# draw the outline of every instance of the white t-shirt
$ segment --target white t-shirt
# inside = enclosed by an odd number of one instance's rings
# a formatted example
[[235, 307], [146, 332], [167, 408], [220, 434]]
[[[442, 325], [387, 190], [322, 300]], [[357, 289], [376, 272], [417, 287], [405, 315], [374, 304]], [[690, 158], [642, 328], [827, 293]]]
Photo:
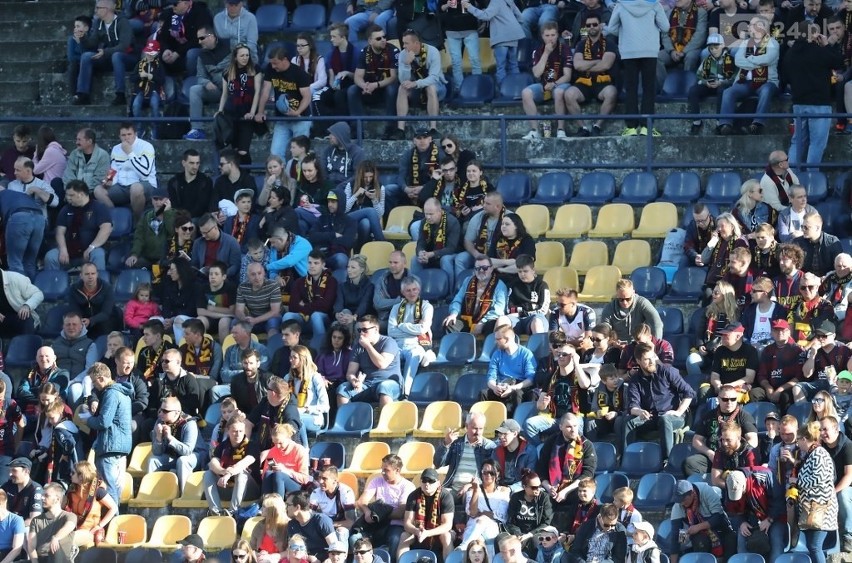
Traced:
[[752, 333], [751, 342], [754, 343], [760, 343], [771, 339], [771, 323], [772, 315], [776, 306], [776, 303], [772, 302], [768, 311], [764, 313], [757, 309]]
[[328, 516], [334, 521], [338, 515], [338, 504], [336, 499], [339, 494], [340, 503], [344, 507], [353, 507], [355, 503], [355, 498], [354, 491], [347, 485], [342, 483], [338, 483], [338, 489], [336, 493], [330, 497], [321, 489], [317, 488], [311, 493], [309, 503], [318, 511]]

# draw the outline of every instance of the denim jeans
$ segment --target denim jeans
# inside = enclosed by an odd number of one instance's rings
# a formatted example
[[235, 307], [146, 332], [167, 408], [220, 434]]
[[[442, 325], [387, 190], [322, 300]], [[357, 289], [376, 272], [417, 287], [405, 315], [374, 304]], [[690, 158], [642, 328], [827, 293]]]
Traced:
[[280, 157], [286, 161], [289, 148], [290, 141], [293, 137], [302, 135], [309, 136], [311, 124], [310, 120], [302, 121], [298, 121], [291, 118], [287, 121], [278, 121], [274, 123], [273, 134], [271, 144], [271, 153]]
[[618, 425], [622, 427], [619, 438], [620, 440], [619, 446], [622, 453], [625, 451], [627, 444], [637, 441], [636, 434], [637, 431], [644, 428], [654, 428], [659, 430], [664, 459], [667, 459], [672, 449], [674, 440], [673, 431], [682, 428], [685, 422], [683, 417], [667, 415], [663, 415], [648, 420], [644, 420], [637, 416], [623, 418], [625, 423]]
[[317, 312], [311, 313], [308, 321], [305, 321], [300, 313], [288, 312], [282, 316], [282, 323], [291, 320], [297, 320], [303, 328], [309, 324], [311, 328], [311, 331], [314, 336], [319, 335], [325, 335], [327, 328], [330, 324], [330, 318], [327, 313]]
[[[780, 522], [773, 522], [768, 531], [770, 546], [769, 556], [767, 560], [768, 563], [774, 563], [778, 556], [782, 554], [787, 546], [789, 533], [787, 524]], [[737, 553], [747, 553], [747, 544], [748, 538], [744, 536], [740, 533], [739, 528], [742, 518], [741, 516], [730, 516], [731, 523], [734, 531], [737, 537]]]
[[[348, 41], [353, 44], [359, 40], [359, 33], [367, 28], [371, 24], [370, 19], [370, 12], [360, 12], [350, 16], [345, 20], [345, 24], [349, 27], [349, 34]], [[387, 24], [393, 16], [393, 10], [384, 10], [373, 21], [374, 24], [378, 25], [387, 32]]]
[[385, 241], [381, 224], [381, 220], [375, 208], [368, 207], [346, 213], [350, 218], [357, 223], [358, 243], [362, 245], [370, 240]]
[[413, 382], [422, 361], [426, 354], [426, 350], [421, 345], [417, 345], [409, 348], [400, 349], [400, 358], [404, 365], [402, 370], [403, 390], [402, 392], [406, 395], [410, 392]]
[[188, 478], [200, 465], [199, 455], [195, 453], [175, 458], [165, 454], [157, 455], [153, 455], [149, 458], [146, 470], [149, 473], [160, 471], [167, 471], [176, 473], [179, 483], [179, 490], [183, 491], [185, 485]]
[[467, 50], [473, 75], [478, 75], [482, 73], [479, 46], [479, 36], [477, 30], [471, 30], [462, 38], [447, 37], [446, 41], [452, 64], [453, 86], [455, 90], [459, 89], [463, 80], [462, 62], [463, 58], [462, 45]]
[[493, 46], [493, 50], [496, 64], [496, 83], [500, 84], [507, 74], [519, 74], [518, 53], [517, 43], [513, 45], [507, 44]]
[[349, 257], [346, 253], [338, 252], [326, 258], [326, 266], [332, 271], [345, 269], [348, 265]]
[[839, 511], [838, 518], [840, 533], [840, 537], [841, 541], [852, 541], [852, 488], [846, 486], [837, 496]]
[[544, 442], [547, 437], [552, 434], [551, 430], [558, 428], [557, 422], [552, 416], [537, 415], [529, 418], [525, 421], [524, 428], [528, 441], [531, 446], [537, 446]]
[[[440, 257], [440, 267], [448, 276], [449, 288], [454, 288], [454, 264], [455, 254], [448, 254]], [[417, 261], [416, 257], [412, 257], [410, 271], [412, 275], [420, 275], [425, 269], [434, 267], [432, 266], [424, 266]]]
[[[758, 103], [755, 113], [763, 115], [768, 113], [770, 104], [778, 90], [778, 86], [771, 82], [766, 82], [755, 90], [748, 83], [734, 83], [725, 90], [722, 95], [721, 113], [726, 114], [733, 114], [736, 110], [736, 104], [743, 99], [756, 94], [758, 98]], [[724, 118], [719, 120], [719, 125], [733, 125], [733, 118]], [[758, 116], [752, 122], [756, 124], [763, 124], [763, 119]]]
[[789, 161], [792, 165], [802, 167], [803, 162], [809, 165], [820, 165], [829, 135], [832, 121], [830, 117], [802, 117], [817, 114], [832, 114], [832, 108], [828, 105], [816, 105], [794, 104], [793, 108], [795, 128], [788, 154]]
[[203, 116], [203, 108], [205, 103], [212, 104], [219, 101], [221, 97], [221, 86], [217, 86], [214, 90], [210, 90], [204, 85], [197, 84], [190, 87], [189, 96], [189, 111], [191, 122], [191, 128], [196, 129], [202, 129], [202, 124], [197, 120]]
[[[239, 510], [240, 504], [247, 494], [254, 496], [258, 489], [257, 485], [247, 472], [242, 472], [232, 477], [233, 488], [223, 490], [230, 490], [231, 496], [229, 508], [233, 514]], [[223, 510], [220, 492], [220, 488], [217, 483], [219, 477], [208, 469], [204, 474], [203, 483], [206, 498], [210, 509], [220, 512]]]
[[[474, 257], [469, 252], [465, 251], [455, 255], [454, 260], [454, 279], [458, 280], [461, 276], [462, 272], [473, 267], [474, 263]], [[454, 291], [455, 287], [451, 285], [451, 290]]]
[[[57, 270], [66, 269], [77, 265], [81, 265], [84, 261], [82, 257], [70, 260], [69, 264], [64, 267], [59, 264], [59, 249], [52, 249], [45, 254], [44, 263], [44, 269], [50, 269]], [[99, 271], [106, 271], [106, 256], [103, 248], [96, 248], [90, 252], [90, 261], [95, 264]]]
[[262, 476], [261, 489], [261, 494], [264, 495], [272, 493], [277, 493], [284, 497], [289, 493], [301, 490], [301, 485], [284, 472], [278, 471], [268, 471]]
[[811, 558], [811, 563], [826, 563], [825, 553], [823, 549], [824, 542], [829, 532], [824, 530], [803, 530], [806, 542], [807, 551]]
[[[135, 96], [132, 103], [132, 113], [134, 117], [142, 117], [142, 113], [143, 109], [146, 105], [150, 106], [151, 112], [151, 117], [161, 117], [162, 113], [160, 108], [161, 104], [160, 93], [155, 91], [151, 93], [150, 97], [147, 101], [142, 92], [138, 92]], [[156, 139], [157, 133], [157, 124], [155, 121], [151, 126], [153, 138]], [[138, 121], [136, 129], [139, 132], [143, 131], [143, 123]]]
[[106, 455], [96, 454], [95, 465], [98, 473], [102, 479], [109, 495], [114, 499], [118, 506], [121, 496], [121, 478], [126, 469], [127, 458], [123, 455]]
[[305, 237], [318, 222], [318, 217], [309, 211], [298, 206], [295, 210], [298, 220], [300, 228], [300, 234]]
[[112, 67], [114, 78], [115, 93], [125, 93], [125, 75], [128, 68], [135, 64], [138, 60], [138, 56], [134, 58], [133, 54], [117, 52], [110, 57], [103, 56], [97, 60], [91, 57], [97, 53], [93, 52], [84, 52], [81, 56], [79, 73], [77, 83], [76, 93], [89, 94], [91, 90], [91, 85], [92, 75], [94, 70], [106, 70]]
[[354, 117], [365, 115], [364, 106], [365, 103], [372, 106], [382, 104], [384, 107], [384, 115], [396, 117], [396, 102], [399, 85], [397, 82], [375, 90], [372, 94], [365, 96], [360, 87], [354, 84], [349, 87], [347, 91], [347, 97], [349, 108], [349, 114]]
[[34, 281], [37, 271], [36, 267], [38, 252], [42, 243], [46, 224], [46, 220], [41, 212], [26, 212], [20, 211], [10, 215], [6, 225], [5, 233], [8, 269], [27, 276]]
[[554, 4], [545, 3], [545, 4], [537, 6], [525, 8], [522, 13], [521, 22], [527, 38], [534, 39], [533, 30], [534, 26], [538, 31], [545, 22], [558, 22], [558, 7]]

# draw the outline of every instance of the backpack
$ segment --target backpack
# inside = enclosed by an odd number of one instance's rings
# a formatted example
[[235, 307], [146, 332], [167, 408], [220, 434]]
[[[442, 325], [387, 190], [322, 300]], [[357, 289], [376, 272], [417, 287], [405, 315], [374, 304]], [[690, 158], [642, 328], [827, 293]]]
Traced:
[[173, 119], [159, 123], [158, 131], [158, 138], [165, 140], [173, 140], [180, 139], [190, 130], [189, 113], [189, 106], [173, 101], [166, 104], [163, 113], [163, 117]]

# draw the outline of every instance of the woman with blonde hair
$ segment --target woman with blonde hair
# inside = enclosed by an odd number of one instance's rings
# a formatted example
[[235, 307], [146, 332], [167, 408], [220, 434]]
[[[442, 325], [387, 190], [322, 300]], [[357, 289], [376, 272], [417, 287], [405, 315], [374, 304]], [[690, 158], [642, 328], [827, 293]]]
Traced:
[[66, 510], [77, 516], [77, 530], [75, 534], [75, 546], [92, 545], [95, 541], [99, 542], [103, 539], [107, 525], [118, 513], [118, 499], [111, 498], [103, 482], [99, 480], [95, 466], [90, 461], [81, 461], [76, 464], [71, 475], [71, 485], [66, 496]]
[[811, 411], [807, 419], [807, 423], [816, 422], [821, 422], [824, 418], [833, 417], [839, 420], [840, 418], [832, 396], [829, 392], [823, 390], [817, 392], [811, 401], [812, 405]]
[[293, 200], [292, 185], [286, 172], [284, 160], [279, 156], [271, 153], [266, 160], [266, 175], [263, 182], [263, 186], [257, 197], [257, 201], [258, 205], [266, 207], [270, 193], [274, 189], [279, 188], [283, 188], [290, 191], [290, 200]]
[[716, 282], [724, 279], [728, 271], [728, 263], [730, 254], [733, 249], [739, 247], [748, 249], [748, 243], [743, 236], [740, 224], [731, 213], [722, 213], [716, 219], [716, 228], [701, 255], [702, 263], [709, 267], [705, 281], [705, 286], [707, 290], [706, 296], [709, 303], [709, 288], [714, 286]]
[[251, 546], [248, 540], [242, 539], [238, 539], [233, 545], [231, 549], [230, 558], [230, 563], [259, 563], [258, 558]]
[[342, 324], [350, 326], [360, 317], [371, 311], [372, 307], [372, 298], [374, 291], [374, 287], [367, 273], [367, 259], [365, 255], [357, 254], [350, 258], [347, 268], [347, 278], [345, 282], [338, 284], [337, 297], [334, 307], [335, 319]]
[[271, 436], [273, 447], [261, 453], [260, 457], [262, 482], [261, 487], [262, 494], [276, 492], [283, 496], [288, 493], [300, 490], [302, 486], [311, 481], [311, 476], [309, 472], [309, 456], [308, 449], [293, 440], [296, 430], [292, 424], [288, 423], [275, 424], [272, 430]]
[[[270, 493], [263, 497], [261, 505], [261, 519], [253, 529], [248, 543], [250, 548], [255, 551], [259, 559], [266, 557], [271, 561], [276, 561], [286, 554], [288, 536], [287, 531], [287, 526], [289, 519], [284, 498], [280, 494]], [[278, 556], [277, 560], [269, 557], [270, 556]]]
[[686, 361], [687, 374], [692, 375], [699, 375], [703, 373], [702, 369], [708, 367], [712, 362], [713, 353], [719, 344], [721, 338], [719, 332], [730, 323], [738, 321], [740, 313], [735, 292], [733, 287], [728, 281], [719, 281], [715, 285], [711, 294], [711, 303], [706, 307], [702, 319], [702, 327], [698, 327], [695, 346]]
[[776, 224], [778, 213], [771, 207], [763, 201], [763, 190], [758, 180], [750, 179], [743, 183], [741, 187], [741, 195], [732, 210], [732, 214], [739, 223], [746, 238], [751, 239], [755, 238], [757, 228], [761, 223]]
[[303, 445], [307, 443], [307, 431], [316, 433], [324, 427], [324, 417], [328, 415], [330, 408], [329, 396], [327, 390], [328, 383], [318, 371], [309, 349], [301, 344], [291, 347], [290, 356], [290, 364], [291, 368], [289, 372], [291, 391], [296, 397], [302, 423], [300, 430]]

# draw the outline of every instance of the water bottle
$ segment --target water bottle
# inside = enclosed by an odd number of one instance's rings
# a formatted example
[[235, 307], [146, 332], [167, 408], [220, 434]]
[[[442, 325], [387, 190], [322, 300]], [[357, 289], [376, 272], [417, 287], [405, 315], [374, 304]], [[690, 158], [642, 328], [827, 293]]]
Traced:
[[548, 120], [543, 123], [543, 135], [546, 139], [551, 137], [551, 124]]

